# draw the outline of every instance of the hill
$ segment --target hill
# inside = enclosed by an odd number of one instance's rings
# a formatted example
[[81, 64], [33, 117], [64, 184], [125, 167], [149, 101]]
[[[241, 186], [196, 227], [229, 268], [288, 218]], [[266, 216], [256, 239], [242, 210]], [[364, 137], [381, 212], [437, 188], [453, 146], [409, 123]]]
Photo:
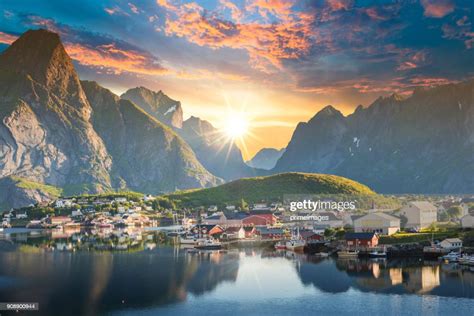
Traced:
[[191, 207], [215, 205], [235, 204], [240, 203], [243, 198], [248, 203], [253, 203], [263, 201], [272, 201], [281, 200], [285, 194], [320, 194], [324, 195], [328, 194], [357, 195], [376, 195], [371, 189], [364, 185], [346, 178], [330, 175], [303, 173], [283, 173], [270, 176], [239, 179], [213, 188], [183, 191], [164, 196], [164, 197], [177, 202], [182, 206]]

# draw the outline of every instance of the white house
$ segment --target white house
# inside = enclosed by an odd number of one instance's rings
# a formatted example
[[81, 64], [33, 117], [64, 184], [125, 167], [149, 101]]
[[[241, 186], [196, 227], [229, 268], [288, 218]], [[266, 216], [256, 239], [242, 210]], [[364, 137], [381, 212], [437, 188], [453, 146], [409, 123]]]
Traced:
[[462, 241], [458, 238], [449, 238], [444, 240], [440, 243], [440, 245], [441, 247], [445, 249], [453, 250], [462, 248]]
[[76, 210], [74, 210], [71, 212], [71, 216], [74, 217], [81, 216], [83, 215], [80, 209]]
[[245, 237], [245, 231], [242, 225], [239, 227], [230, 227], [225, 230], [225, 235], [230, 239], [244, 239]]
[[16, 219], [27, 219], [28, 217], [27, 213], [25, 212], [20, 213], [20, 212], [17, 211], [16, 214]]
[[400, 230], [400, 219], [385, 213], [380, 212], [378, 213], [370, 213], [354, 220], [354, 230], [356, 233], [363, 232], [373, 232], [386, 235], [392, 235]]
[[118, 203], [123, 203], [127, 202], [127, 199], [124, 197], [117, 197], [113, 200]]
[[143, 198], [144, 201], [151, 201], [155, 200], [155, 197], [151, 195], [145, 195]]
[[402, 207], [400, 211], [400, 215], [405, 216], [408, 220], [406, 224], [405, 223], [405, 228], [419, 228], [417, 229], [425, 228], [429, 226], [433, 223], [437, 222], [437, 207], [431, 203], [426, 201], [413, 201]]
[[58, 199], [57, 201], [56, 199], [55, 206], [56, 208], [60, 208], [71, 207], [73, 203], [74, 202], [70, 199]]
[[208, 209], [209, 210], [207, 211], [212, 213], [217, 211], [218, 209], [219, 208], [215, 205], [211, 205]]
[[460, 219], [462, 229], [463, 228], [474, 228], [474, 216], [469, 214], [464, 216]]

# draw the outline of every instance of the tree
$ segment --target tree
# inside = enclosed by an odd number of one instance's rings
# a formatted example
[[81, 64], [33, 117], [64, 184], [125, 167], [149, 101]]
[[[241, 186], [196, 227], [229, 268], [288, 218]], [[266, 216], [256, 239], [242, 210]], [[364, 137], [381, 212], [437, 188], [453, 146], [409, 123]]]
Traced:
[[329, 237], [333, 236], [335, 232], [334, 229], [330, 228], [326, 228], [328, 229], [325, 229], [324, 234], [325, 237]]
[[240, 204], [240, 209], [243, 210], [248, 210], [248, 204], [242, 197]]
[[449, 214], [445, 211], [441, 211], [438, 216], [439, 221], [444, 222], [448, 221], [449, 219]]
[[451, 206], [447, 211], [448, 214], [450, 218], [455, 219], [453, 218], [457, 218], [461, 215], [462, 211], [462, 208], [459, 206]]

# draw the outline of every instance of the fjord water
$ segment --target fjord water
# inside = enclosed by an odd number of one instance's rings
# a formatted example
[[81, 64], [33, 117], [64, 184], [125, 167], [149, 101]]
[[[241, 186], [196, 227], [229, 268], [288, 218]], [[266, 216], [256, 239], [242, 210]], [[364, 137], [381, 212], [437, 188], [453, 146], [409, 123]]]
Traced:
[[51, 252], [29, 253], [17, 250], [0, 252], [0, 302], [39, 302], [41, 311], [24, 313], [30, 315], [231, 315], [237, 314], [252, 315], [326, 314], [343, 315], [361, 314], [368, 315], [470, 315], [474, 309], [474, 272], [463, 270], [455, 266], [417, 260], [391, 260], [387, 261], [320, 259], [305, 255], [254, 249], [193, 253], [170, 247], [164, 247], [151, 250], [130, 253], [104, 252]]

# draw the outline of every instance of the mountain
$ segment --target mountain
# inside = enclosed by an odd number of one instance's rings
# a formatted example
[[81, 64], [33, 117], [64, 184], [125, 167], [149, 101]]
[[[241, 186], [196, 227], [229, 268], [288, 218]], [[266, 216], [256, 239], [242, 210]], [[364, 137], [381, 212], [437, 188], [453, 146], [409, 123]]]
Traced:
[[13, 176], [0, 178], [0, 208], [17, 208], [27, 206], [33, 203], [40, 202], [46, 202], [59, 197], [62, 193], [61, 189], [53, 186], [40, 183]]
[[[28, 204], [45, 199], [48, 185], [56, 187], [66, 195], [78, 193], [94, 193], [126, 188], [139, 189], [146, 193], [153, 193], [188, 188], [212, 186], [222, 181], [209, 173], [197, 160], [189, 146], [174, 132], [128, 101], [123, 100], [97, 85], [85, 82], [81, 83], [70, 58], [67, 54], [57, 34], [44, 30], [30, 30], [25, 33], [0, 55], [0, 180], [1, 184], [0, 203], [5, 207], [14, 205], [13, 196]], [[83, 85], [87, 88], [88, 95], [84, 92]]]
[[132, 102], [120, 98], [110, 91], [91, 81], [82, 81], [82, 86], [93, 109], [92, 122], [95, 129], [103, 140], [108, 151], [112, 158], [112, 166], [111, 175], [114, 187], [142, 192], [155, 193], [177, 189], [203, 187], [219, 184], [220, 180], [211, 175], [197, 160], [192, 150], [174, 131], [146, 113]]
[[100, 137], [98, 136], [90, 122], [91, 110], [71, 60], [65, 51], [57, 34], [42, 30], [26, 32], [0, 55], [0, 178], [15, 176], [41, 183], [47, 183], [65, 188], [66, 192], [87, 191], [102, 191], [110, 188], [110, 180], [108, 175], [111, 165], [111, 160]]
[[360, 106], [350, 115], [346, 117], [331, 106], [325, 108], [309, 121], [298, 125], [285, 151], [272, 172], [276, 173], [286, 171], [315, 172], [336, 174], [362, 182], [382, 193], [474, 193], [474, 80], [465, 82], [445, 85], [429, 89], [417, 89], [409, 98], [395, 95], [379, 98], [367, 108]]
[[248, 203], [281, 200], [286, 194], [345, 194], [376, 195], [373, 191], [366, 186], [346, 178], [331, 175], [300, 173], [284, 173], [270, 176], [239, 179], [216, 187], [204, 189], [179, 192], [165, 196], [170, 199], [179, 201], [186, 206], [199, 206], [222, 205], [229, 203], [240, 204], [242, 198]]
[[222, 136], [220, 132], [207, 121], [192, 116], [184, 122], [182, 128], [177, 131], [192, 148], [200, 162], [213, 174], [226, 180], [233, 180], [239, 178], [251, 176], [255, 176], [258, 171], [246, 165], [242, 157], [240, 149], [234, 144], [226, 141]]
[[246, 162], [247, 165], [254, 168], [258, 168], [262, 169], [267, 170], [274, 168], [279, 158], [284, 154], [285, 148], [280, 149], [280, 150], [272, 148], [262, 148], [252, 159]]
[[183, 111], [180, 102], [172, 99], [162, 92], [161, 90], [157, 92], [152, 91], [144, 87], [138, 87], [127, 90], [120, 98], [131, 101], [136, 104], [149, 114], [161, 122], [174, 128], [181, 128], [183, 123]]

